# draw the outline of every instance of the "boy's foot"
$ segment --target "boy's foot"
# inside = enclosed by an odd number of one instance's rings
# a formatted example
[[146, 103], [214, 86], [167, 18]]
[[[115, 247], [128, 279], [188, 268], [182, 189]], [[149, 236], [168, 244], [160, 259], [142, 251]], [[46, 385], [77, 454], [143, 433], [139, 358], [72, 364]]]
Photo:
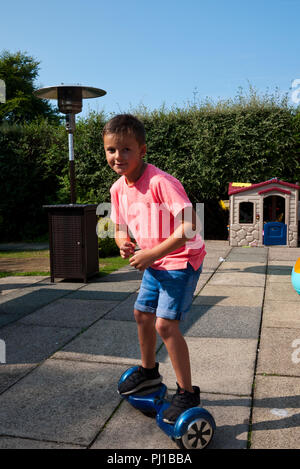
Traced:
[[172, 401], [169, 407], [164, 411], [163, 416], [163, 421], [170, 424], [175, 424], [176, 420], [184, 411], [190, 408], [200, 406], [200, 390], [198, 386], [193, 386], [194, 393], [192, 393], [180, 388], [177, 382], [177, 390], [176, 394], [172, 397]]
[[138, 367], [137, 371], [133, 372], [126, 380], [119, 385], [118, 390], [119, 394], [127, 395], [132, 394], [143, 389], [155, 386], [162, 382], [162, 376], [159, 374], [158, 369], [159, 363], [156, 363], [155, 368], [151, 369], [144, 368], [141, 366]]

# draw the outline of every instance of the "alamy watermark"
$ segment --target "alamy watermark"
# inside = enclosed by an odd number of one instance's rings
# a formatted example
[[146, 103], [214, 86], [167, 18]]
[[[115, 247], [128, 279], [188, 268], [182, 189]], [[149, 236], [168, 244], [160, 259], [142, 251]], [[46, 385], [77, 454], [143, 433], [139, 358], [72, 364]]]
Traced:
[[0, 339], [0, 363], [6, 363], [6, 344], [4, 340]]
[[298, 78], [299, 79], [294, 79], [292, 83], [292, 88], [293, 90], [291, 94], [291, 99], [293, 103], [298, 104], [300, 103], [300, 79]]
[[294, 351], [292, 354], [292, 362], [295, 364], [299, 364], [300, 362], [300, 338], [296, 339], [292, 342], [292, 347], [296, 349]]
[[183, 213], [183, 220], [170, 215], [182, 212], [182, 206], [175, 203], [170, 206], [166, 204], [136, 202], [129, 205], [125, 195], [119, 199], [119, 216], [116, 212], [111, 203], [100, 203], [97, 208], [96, 214], [101, 217], [97, 225], [97, 234], [99, 238], [114, 238], [114, 227], [111, 222], [111, 217], [117, 221], [121, 229], [124, 227], [124, 231], [128, 228], [130, 234], [134, 237], [137, 232], [140, 238], [147, 239], [159, 239], [168, 238], [177, 228], [183, 222], [184, 229], [183, 233], [179, 230], [174, 235], [178, 237], [185, 236], [190, 240], [186, 243], [188, 247], [197, 249], [199, 241], [199, 239], [194, 239], [196, 235], [200, 235], [204, 240], [204, 203], [197, 203], [195, 207], [196, 218], [193, 214], [191, 207], [186, 207]]
[[0, 79], [0, 103], [5, 103], [6, 101], [6, 86], [4, 80]]

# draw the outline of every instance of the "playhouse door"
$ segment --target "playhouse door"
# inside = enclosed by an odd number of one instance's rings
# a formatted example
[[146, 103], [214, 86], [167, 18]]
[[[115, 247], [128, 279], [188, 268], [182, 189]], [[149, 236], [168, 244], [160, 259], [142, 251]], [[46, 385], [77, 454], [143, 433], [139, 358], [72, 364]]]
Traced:
[[287, 225], [283, 223], [277, 222], [269, 222], [264, 225], [264, 245], [286, 245], [287, 231]]

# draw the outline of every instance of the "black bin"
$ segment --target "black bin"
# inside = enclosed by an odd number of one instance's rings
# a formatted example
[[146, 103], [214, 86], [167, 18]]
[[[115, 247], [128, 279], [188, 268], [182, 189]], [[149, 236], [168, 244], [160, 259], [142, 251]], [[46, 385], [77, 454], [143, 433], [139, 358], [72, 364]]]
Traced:
[[49, 232], [50, 265], [51, 282], [54, 282], [54, 278], [75, 279], [82, 279], [86, 284], [88, 278], [99, 273], [98, 240], [96, 230], [97, 221], [96, 212], [97, 206], [92, 204], [70, 204], [68, 205], [45, 205], [42, 207], [48, 210]]

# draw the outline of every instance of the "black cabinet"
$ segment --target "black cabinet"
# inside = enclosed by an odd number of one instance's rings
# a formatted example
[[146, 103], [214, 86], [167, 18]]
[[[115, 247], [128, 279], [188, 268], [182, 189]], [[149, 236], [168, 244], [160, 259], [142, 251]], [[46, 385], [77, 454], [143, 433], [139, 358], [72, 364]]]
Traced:
[[97, 221], [96, 212], [96, 205], [84, 204], [71, 204], [69, 205], [48, 205], [42, 206], [48, 211], [49, 231], [50, 264], [51, 282], [54, 282], [54, 278], [75, 279], [82, 279], [86, 283], [88, 278], [99, 272], [98, 246], [98, 240], [96, 230]]

